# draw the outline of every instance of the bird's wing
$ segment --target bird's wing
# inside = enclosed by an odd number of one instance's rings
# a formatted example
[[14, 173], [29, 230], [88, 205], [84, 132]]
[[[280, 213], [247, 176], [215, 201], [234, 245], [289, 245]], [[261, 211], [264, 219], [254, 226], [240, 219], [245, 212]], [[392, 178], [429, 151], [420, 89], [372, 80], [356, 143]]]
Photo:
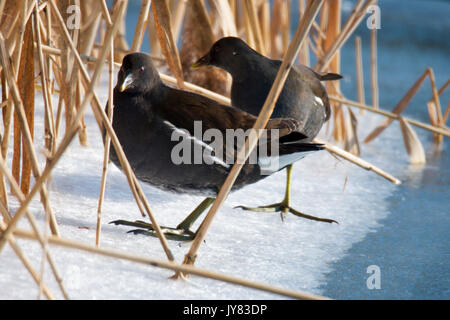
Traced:
[[[256, 120], [256, 117], [234, 107], [225, 106], [205, 97], [180, 90], [173, 89], [172, 93], [165, 99], [164, 104], [155, 111], [160, 114], [168, 128], [179, 133], [183, 132], [186, 137], [206, 149], [211, 149], [210, 143], [214, 143], [214, 148], [221, 148], [226, 159], [234, 159], [237, 155], [237, 150], [244, 145], [245, 139], [250, 133]], [[267, 145], [269, 149], [272, 140], [280, 140], [280, 144], [286, 141], [297, 141], [306, 138], [306, 135], [298, 131], [301, 126], [300, 122], [293, 119], [276, 119], [269, 120], [260, 142]], [[222, 139], [217, 140], [218, 133]], [[215, 131], [206, 132], [210, 129], [214, 129]]]
[[[227, 129], [242, 129], [245, 131], [252, 128], [256, 120], [256, 117], [237, 108], [228, 106], [222, 105], [215, 101], [206, 97], [181, 90], [172, 89], [172, 94], [168, 95], [163, 107], [157, 109], [157, 112], [161, 114], [165, 119], [177, 128], [188, 130], [192, 135], [194, 132], [194, 121], [201, 121], [202, 128], [203, 132], [209, 129], [219, 129], [224, 135]], [[294, 138], [300, 137], [307, 138], [304, 134], [299, 131], [301, 124], [299, 121], [292, 119], [277, 118], [269, 120], [266, 129], [270, 130], [277, 129], [280, 138], [283, 137], [288, 140], [290, 134]]]

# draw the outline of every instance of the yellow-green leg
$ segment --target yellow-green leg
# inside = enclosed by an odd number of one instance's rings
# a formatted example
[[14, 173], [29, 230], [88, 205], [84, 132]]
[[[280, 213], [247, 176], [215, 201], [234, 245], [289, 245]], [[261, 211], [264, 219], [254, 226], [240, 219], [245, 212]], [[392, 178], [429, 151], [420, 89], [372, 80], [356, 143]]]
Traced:
[[[160, 226], [165, 235], [168, 240], [187, 241], [193, 240], [196, 234], [189, 229], [192, 225], [205, 210], [214, 202], [215, 198], [208, 197], [203, 200], [176, 228]], [[152, 224], [139, 220], [133, 221], [120, 220], [117, 220], [110, 222], [116, 225], [125, 225], [140, 228], [129, 231], [131, 233], [137, 234], [141, 234], [153, 236], [157, 236]]]
[[286, 169], [286, 173], [287, 179], [284, 199], [281, 202], [273, 204], [255, 207], [239, 206], [235, 208], [240, 208], [244, 210], [250, 211], [261, 212], [280, 212], [282, 220], [284, 216], [289, 212], [299, 217], [317, 221], [332, 223], [338, 223], [337, 221], [330, 219], [317, 217], [306, 214], [294, 209], [290, 205], [291, 180], [292, 172], [292, 165], [289, 165]]

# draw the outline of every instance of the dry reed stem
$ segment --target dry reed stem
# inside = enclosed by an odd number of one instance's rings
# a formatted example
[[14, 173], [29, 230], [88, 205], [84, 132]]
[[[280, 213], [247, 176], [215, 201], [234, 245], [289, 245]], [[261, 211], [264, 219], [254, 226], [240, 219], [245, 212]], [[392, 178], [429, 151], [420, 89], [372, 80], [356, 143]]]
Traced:
[[[403, 112], [419, 89], [428, 75], [428, 70], [426, 70], [413, 85], [404, 96], [393, 110], [392, 113], [399, 115]], [[392, 118], [386, 119], [377, 127], [364, 139], [363, 143], [368, 143], [374, 139], [385, 129], [393, 122]]]
[[3, 14], [4, 13], [4, 9], [6, 2], [6, 0], [0, 0], [0, 14]]
[[[231, 103], [230, 99], [224, 96], [217, 93], [196, 85], [188, 82], [185, 82], [185, 90], [204, 95], [219, 102], [223, 104], [230, 105], [231, 105]], [[164, 82], [171, 84], [176, 84], [176, 79], [168, 75], [160, 73], [159, 75]]]
[[388, 180], [397, 185], [402, 182], [388, 173], [368, 162], [344, 150], [325, 141], [318, 138], [316, 138], [312, 141], [316, 143], [324, 144], [325, 149], [331, 153], [335, 154], [369, 171], [372, 171], [383, 177]]
[[260, 9], [259, 14], [259, 18], [261, 25], [261, 30], [263, 41], [265, 46], [265, 50], [266, 54], [270, 53], [271, 51], [270, 44], [271, 46], [270, 35], [270, 5], [269, 1], [265, 0], [263, 0]]
[[270, 24], [270, 49], [271, 47], [270, 56], [273, 59], [278, 59], [281, 54], [281, 49], [279, 45], [279, 41], [280, 35], [279, 36], [280, 27], [282, 23], [282, 0], [274, 0], [272, 10], [272, 16]]
[[372, 29], [371, 32], [371, 77], [372, 99], [372, 104], [374, 108], [378, 109], [379, 107], [379, 98], [378, 79], [378, 75], [377, 42], [377, 29]]
[[[147, 31], [150, 46], [151, 54], [154, 56], [163, 57], [157, 34], [156, 29], [155, 23], [153, 15], [150, 15], [148, 25], [148, 33]], [[164, 63], [167, 60], [163, 59]], [[117, 48], [114, 49], [117, 51]]]
[[[50, 253], [46, 248], [46, 240], [40, 231], [37, 225], [37, 222], [33, 215], [27, 210], [25, 212], [28, 220], [43, 250], [51, 268], [53, 274], [63, 295], [66, 299], [68, 298], [67, 294], [62, 283], [62, 279], [59, 274], [58, 270]], [[12, 175], [9, 174], [8, 169], [4, 160], [0, 157], [0, 170], [9, 182], [13, 193], [15, 194], [18, 199], [21, 206], [25, 201], [26, 197], [20, 189], [19, 185]], [[12, 235], [11, 231], [8, 234], [7, 230], [11, 230], [13, 231], [15, 222], [16, 216], [10, 220], [5, 231], [0, 236], [0, 252], [2, 251], [3, 247], [6, 242]], [[48, 213], [46, 217], [50, 217]], [[12, 229], [11, 229], [11, 225], [13, 225]]]
[[[55, 90], [54, 87], [55, 81], [54, 77], [51, 81], [50, 73], [50, 69], [51, 71], [53, 67], [53, 58], [48, 55], [46, 60], [46, 64], [47, 68], [46, 69], [47, 73], [46, 77], [47, 83], [48, 81], [47, 87], [49, 87], [48, 99], [49, 105], [50, 116], [45, 118], [50, 118], [51, 122], [51, 128], [45, 128], [46, 134], [52, 132], [53, 134], [52, 139], [46, 139], [46, 148], [52, 152], [53, 152], [55, 148], [55, 144], [57, 140], [56, 126], [53, 111], [53, 107], [52, 96]], [[53, 33], [52, 29], [51, 8], [47, 6], [45, 10], [46, 15], [47, 33], [47, 44], [50, 45], [52, 44]], [[41, 47], [42, 49], [42, 42]]]
[[109, 27], [112, 26], [112, 23], [108, 8], [106, 2], [106, 0], [102, 0], [100, 1], [101, 7], [101, 11], [104, 19]]
[[[116, 250], [104, 248], [100, 248], [87, 244], [59, 237], [49, 236], [48, 241], [50, 244], [97, 254], [105, 256], [134, 262], [184, 273], [234, 284], [263, 291], [297, 299], [319, 300], [330, 299], [325, 297], [298, 291], [276, 287], [266, 284], [252, 281], [195, 267], [187, 265], [180, 265], [173, 262], [168, 262], [136, 255]], [[29, 239], [35, 239], [35, 237], [31, 232], [21, 229], [16, 229], [13, 236]]]
[[35, 0], [34, 27], [35, 38], [37, 45], [38, 57], [40, 72], [42, 90], [42, 94], [44, 99], [45, 116], [45, 130], [44, 134], [46, 143], [45, 145], [51, 154], [56, 143], [55, 130], [53, 116], [53, 112], [51, 102], [51, 95], [49, 91], [48, 84], [48, 73], [45, 67], [44, 57], [43, 53], [42, 46], [41, 36], [38, 28], [40, 19], [38, 11], [38, 2], [39, 1]]
[[[65, 38], [74, 54], [79, 67], [80, 67], [81, 74], [84, 81], [85, 88], [88, 89], [89, 85], [91, 82], [87, 71], [83, 64], [80, 56], [76, 50], [74, 45], [64, 24], [64, 22], [58, 10], [55, 14], [60, 25], [63, 31]], [[91, 104], [95, 117], [99, 119], [99, 127], [102, 132], [103, 129], [102, 124], [101, 113], [104, 111], [97, 96], [94, 92], [91, 91], [93, 96], [93, 104]], [[144, 210], [139, 200], [140, 198], [136, 190], [136, 187], [134, 181], [129, 172], [125, 168], [126, 175], [129, 182], [132, 193], [136, 200], [137, 205], [140, 210], [142, 215], [144, 215]], [[99, 63], [100, 60], [96, 58], [89, 57]], [[115, 144], [116, 152], [118, 148]], [[117, 144], [118, 142], [117, 138], [116, 140]], [[119, 155], [119, 159], [122, 159]], [[110, 15], [108, 12], [106, 14]], [[110, 134], [110, 132], [107, 133]], [[123, 156], [123, 150], [122, 153]]]
[[360, 147], [358, 138], [357, 133], [357, 128], [358, 122], [356, 117], [350, 108], [348, 106], [347, 111], [345, 118], [345, 129], [346, 133], [345, 140], [345, 150], [347, 150], [351, 153], [357, 156], [360, 156]]
[[2, 108], [6, 107], [9, 102], [10, 102], [9, 99], [7, 99], [3, 101], [0, 103], [0, 108]]
[[[28, 258], [20, 249], [14, 237], [10, 236], [8, 239], [8, 241], [11, 247], [17, 256], [30, 274], [38, 286], [41, 282], [41, 278], [38, 273], [33, 267], [30, 260]], [[46, 298], [50, 300], [54, 300], [55, 298], [48, 287], [44, 284], [42, 284], [42, 291], [46, 297]], [[0, 219], [0, 230], [3, 231], [6, 227]]]
[[[433, 91], [433, 97], [428, 101], [427, 105], [434, 102], [435, 103], [436, 99], [439, 100], [439, 95], [440, 97], [445, 90], [446, 90], [450, 83], [450, 79], [448, 79], [441, 87], [437, 92], [437, 98]], [[446, 119], [446, 113], [448, 117], [448, 107], [447, 109], [442, 117], [441, 122], [439, 125], [445, 125]], [[430, 120], [431, 118], [431, 117], [435, 116], [436, 109], [432, 109], [434, 110], [429, 110]], [[433, 125], [437, 125], [437, 123], [432, 123]], [[434, 80], [434, 75], [433, 78]]]
[[342, 46], [360, 23], [364, 17], [368, 7], [373, 4], [374, 0], [369, 0], [362, 6], [362, 1], [364, 0], [359, 0], [355, 6], [352, 12], [347, 19], [341, 31], [337, 36], [332, 44], [323, 56], [315, 65], [314, 70], [319, 71], [325, 71], [329, 64]]
[[22, 150], [21, 145], [21, 137], [20, 124], [19, 122], [17, 113], [14, 113], [13, 118], [14, 123], [13, 124], [13, 144], [12, 167], [12, 173], [15, 179], [19, 181], [20, 179], [20, 171], [22, 154], [21, 153]]
[[[435, 78], [433, 70], [430, 66], [427, 70], [428, 70], [429, 79], [430, 79], [433, 97], [433, 103], [435, 110], [436, 120], [438, 125], [442, 125], [443, 123], [443, 118], [440, 101], [439, 98], [439, 94], [437, 89], [436, 86]], [[440, 135], [434, 135], [434, 140], [439, 143], [443, 142], [443, 137]]]
[[[15, 106], [15, 112], [18, 116], [23, 134], [25, 145], [29, 153], [32, 166], [32, 170], [36, 181], [41, 175], [29, 127], [27, 122], [24, 108], [13, 72], [10, 62], [10, 57], [6, 48], [4, 39], [0, 31], [0, 50], [1, 62], [5, 73]], [[49, 202], [48, 194], [46, 186], [42, 185], [40, 189], [41, 201], [45, 211], [49, 213], [51, 218], [51, 229], [53, 234], [59, 235], [57, 223]], [[14, 218], [11, 222], [15, 220]], [[0, 249], [1, 251], [1, 244]]]
[[[290, 35], [291, 31], [290, 26], [291, 28], [290, 13], [290, 4], [291, 0], [284, 0], [283, 3], [282, 10], [283, 14], [283, 18], [282, 23], [283, 21], [281, 32], [282, 30], [282, 52], [286, 52], [290, 42]], [[314, 27], [315, 21], [312, 22], [312, 23]]]
[[[48, 234], [47, 230], [48, 230], [47, 226], [48, 226], [50, 222], [49, 215], [45, 213], [45, 220], [43, 228], [44, 228], [43, 234], [44, 238], [42, 244], [41, 242], [42, 250], [41, 262], [40, 271], [40, 278], [39, 285], [38, 300], [40, 300], [43, 292], [44, 285], [44, 281], [45, 263], [49, 253], [49, 248], [47, 238], [48, 240]], [[66, 296], [66, 299], [68, 299], [68, 296]]]
[[[247, 44], [252, 48], [256, 48], [256, 41], [253, 29], [249, 20], [249, 18], [247, 14], [245, 14], [245, 10], [243, 9], [244, 13], [242, 14], [242, 18], [244, 26], [245, 33], [247, 40]], [[241, 6], [244, 8], [244, 2], [241, 2]]]
[[[325, 32], [327, 29], [328, 21], [329, 21], [328, 17], [329, 9], [329, 4], [330, 3], [326, 2], [325, 3], [321, 10], [319, 17], [319, 24], [313, 24], [313, 29], [317, 32], [317, 36], [315, 40], [315, 44], [316, 48], [322, 48], [323, 46], [323, 41], [327, 38], [327, 34]], [[304, 8], [300, 8], [302, 15], [304, 11]], [[316, 55], [317, 58], [319, 58], [319, 55]], [[313, 37], [312, 34], [311, 37]]]
[[160, 45], [163, 53], [166, 58], [168, 64], [170, 69], [174, 75], [177, 80], [178, 88], [184, 88], [183, 73], [180, 59], [177, 47], [173, 37], [171, 22], [170, 12], [165, 1], [166, 0], [154, 0], [152, 6], [153, 13], [155, 25]]
[[[103, 162], [101, 182], [100, 193], [98, 202], [97, 215], [96, 238], [96, 245], [99, 246], [100, 244], [101, 222], [101, 217], [103, 201], [105, 192], [107, 172], [108, 165], [109, 161], [110, 145], [111, 140], [109, 134], [106, 132], [104, 140], [104, 158]], [[109, 73], [108, 99], [107, 108], [107, 112], [109, 120], [112, 124], [113, 110], [113, 92], [114, 84], [113, 80], [114, 70], [114, 40], [112, 37], [110, 45]]]
[[228, 1], [216, 0], [209, 0], [208, 2], [210, 5], [218, 20], [219, 24], [221, 28], [221, 33], [223, 37], [230, 36], [236, 36], [238, 35], [234, 17], [232, 9]]
[[286, 80], [293, 62], [298, 54], [301, 45], [309, 32], [313, 21], [323, 3], [323, 0], [312, 0], [309, 5], [305, 13], [305, 17], [299, 25], [293, 39], [286, 52], [278, 72], [271, 89], [253, 127], [256, 131], [258, 136], [252, 135], [246, 139], [245, 147], [238, 152], [237, 159], [243, 159], [242, 163], [235, 163], [232, 168], [220, 190], [206, 217], [198, 229], [194, 240], [189, 251], [186, 255], [183, 264], [194, 264], [198, 249], [203, 241], [210, 226], [216, 214], [222, 205], [231, 189], [245, 161], [256, 145], [262, 130], [257, 130], [265, 127], [272, 113], [280, 93]]
[[[59, 12], [52, 0], [50, 1], [60, 25], [64, 32], [65, 38], [74, 54], [82, 75], [86, 83], [89, 83], [89, 88], [87, 91], [85, 99], [70, 129], [66, 131], [66, 136], [60, 144], [51, 163], [45, 168], [44, 173], [48, 173], [65, 151], [73, 137], [76, 133], [78, 129], [78, 122], [81, 118], [86, 102], [92, 96], [96, 101], [96, 96], [93, 90], [96, 80], [100, 74], [101, 67], [106, 58], [109, 46], [105, 46], [99, 56], [93, 78], [89, 81], [89, 76], [75, 47], [72, 42]], [[135, 188], [137, 195], [135, 198], [137, 202], [141, 201], [152, 223], [158, 237], [169, 260], [173, 261], [174, 259], [168, 245], [167, 240], [162, 232], [160, 227], [153, 215], [143, 192], [128, 162], [118, 139], [110, 123], [108, 117], [98, 102], [94, 103], [95, 110], [101, 117], [106, 130], [110, 136], [120, 162], [121, 166], [125, 173], [131, 189]], [[111, 21], [115, 21], [112, 27], [108, 29], [105, 40], [107, 44], [117, 31], [118, 23], [124, 12], [124, 1], [116, 2], [117, 10]], [[38, 180], [36, 185], [41, 182]]]
[[140, 49], [145, 31], [148, 22], [148, 18], [150, 11], [151, 0], [143, 0], [138, 19], [130, 51], [134, 52], [135, 51], [140, 51]]
[[399, 117], [400, 126], [402, 133], [403, 138], [405, 147], [409, 156], [410, 162], [412, 164], [417, 165], [426, 164], [426, 158], [424, 150], [422, 145], [417, 135], [408, 123], [401, 117]]
[[362, 60], [362, 56], [361, 39], [358, 35], [355, 38], [355, 58], [356, 68], [357, 84], [358, 102], [364, 104], [365, 104], [365, 97], [364, 78], [363, 65]]
[[[300, 51], [299, 60], [300, 64], [302, 64], [306, 66], [310, 66], [310, 61], [309, 48], [308, 44], [310, 39], [308, 39], [308, 42], [303, 44]], [[299, 5], [298, 3], [299, 9], [299, 15], [300, 19], [303, 19], [303, 17], [305, 9], [305, 0], [299, 0]], [[326, 6], [322, 6], [321, 14], [322, 12]], [[322, 30], [319, 31], [322, 32]]]
[[[21, 80], [18, 83], [19, 92], [21, 96], [28, 125], [30, 130], [31, 138], [34, 139], [34, 116], [35, 102], [34, 69], [35, 63], [33, 47], [33, 22], [31, 18], [27, 22], [24, 38], [24, 43], [17, 77]], [[29, 189], [31, 177], [31, 162], [29, 153], [23, 141], [22, 143], [22, 170], [20, 182], [21, 189], [25, 195]]]
[[175, 12], [174, 18], [172, 23], [172, 27], [174, 39], [175, 43], [178, 43], [179, 38], [181, 31], [185, 14], [187, 2], [187, 0], [179, 0], [176, 7]]
[[450, 101], [447, 105], [447, 107], [444, 113], [443, 118], [443, 125], [442, 123], [443, 127], [446, 123], [448, 119], [450, 112]]
[[254, 36], [255, 44], [255, 49], [263, 55], [267, 54], [266, 53], [265, 46], [263, 40], [261, 29], [259, 22], [257, 18], [257, 14], [255, 2], [252, 0], [244, 0], [242, 3], [246, 15], [249, 22], [249, 26], [252, 31], [252, 35]]
[[3, 127], [4, 129], [2, 137], [1, 146], [1, 154], [5, 159], [8, 151], [10, 133], [11, 129], [13, 109], [13, 102], [11, 98], [8, 98], [9, 94], [9, 90], [7, 90], [6, 78], [2, 69], [0, 76], [1, 76], [2, 94], [2, 99], [7, 102], [7, 104], [2, 111], [3, 119]]
[[[90, 90], [86, 91], [86, 96], [76, 116], [73, 120], [73, 124], [66, 131], [66, 135], [58, 149], [55, 153], [55, 157], [48, 161], [43, 173], [36, 176], [36, 182], [32, 189], [13, 218], [8, 225], [8, 227], [0, 239], [0, 252], [5, 243], [5, 239], [14, 229], [18, 221], [25, 212], [27, 207], [37, 191], [41, 191], [41, 194], [46, 191], [45, 182], [54, 166], [68, 146], [78, 131], [80, 121], [83, 115], [84, 108], [86, 107], [86, 103], [92, 95], [92, 90], [100, 74], [102, 63], [98, 63], [94, 75], [90, 84]], [[3, 66], [12, 92], [12, 96], [15, 102], [17, 111], [21, 117], [21, 124], [25, 122], [24, 131], [28, 145], [30, 143], [29, 130], [26, 125], [26, 121], [23, 121], [23, 106], [17, 88], [15, 81], [11, 81], [12, 76], [5, 46], [3, 37], [0, 32], [0, 49]], [[53, 12], [57, 17], [73, 52], [78, 59], [80, 59], [63, 21], [58, 9], [53, 0], [50, 0]], [[121, 18], [124, 11], [123, 1], [118, 3], [120, 3], [116, 18]], [[107, 36], [111, 37], [115, 35], [118, 23], [108, 30]], [[106, 56], [109, 46], [105, 46], [100, 56], [99, 61]], [[36, 161], [33, 161], [34, 165], [33, 168], [38, 170]], [[31, 144], [31, 154], [36, 158]], [[52, 219], [54, 219], [53, 212], [50, 211]], [[83, 70], [87, 76], [87, 72], [84, 68]], [[43, 209], [48, 209], [48, 205]], [[83, 67], [82, 62], [79, 66]]]
[[[332, 48], [331, 48], [345, 32], [341, 32], [341, 0], [337, 0], [335, 1], [328, 1], [326, 8], [327, 8], [327, 18], [328, 22], [326, 32], [326, 36], [322, 46], [317, 46], [318, 50], [320, 47], [325, 53]], [[346, 133], [345, 128], [344, 112], [342, 106], [338, 103], [333, 104], [334, 110], [332, 114], [334, 121], [333, 136], [336, 141], [341, 141], [345, 140]], [[340, 57], [339, 46], [334, 53], [333, 58], [330, 58], [328, 65], [330, 71], [339, 74], [340, 72]], [[340, 94], [340, 82], [328, 82], [326, 85], [328, 94]], [[323, 18], [321, 22], [322, 24], [324, 19]]]
[[[329, 99], [335, 101], [348, 105], [349, 105], [378, 114], [382, 115], [388, 118], [395, 120], [399, 120], [400, 116], [397, 114], [385, 111], [381, 109], [376, 109], [370, 106], [365, 105], [358, 102], [342, 98], [335, 96], [329, 96]], [[405, 118], [407, 117], [402, 117], [404, 121], [408, 122], [410, 124], [435, 133], [444, 135], [445, 136], [450, 137], [450, 130], [446, 128], [437, 127], [430, 125], [411, 119]]]
[[227, 94], [231, 85], [231, 76], [224, 71], [218, 68], [202, 68], [199, 70], [195, 70], [190, 66], [208, 51], [216, 40], [213, 31], [213, 26], [211, 25], [207, 10], [203, 1], [199, 0], [191, 0], [187, 7], [184, 22], [180, 54], [183, 71], [184, 80], [198, 85], [221, 94]]
[[[12, 217], [8, 209], [8, 198], [7, 189], [4, 178], [2, 173], [0, 171], [0, 204], [6, 209], [1, 211], [1, 213], [5, 222], [8, 223], [12, 218]], [[1, 153], [0, 156], [3, 160], [5, 159]]]
[[[26, 14], [27, 2], [25, 1], [20, 9], [19, 13], [19, 17], [20, 23], [18, 27], [18, 32], [16, 38], [16, 44], [15, 48], [11, 50], [12, 53], [14, 49], [15, 54], [11, 62], [13, 67], [13, 75], [16, 82], [19, 77], [19, 68], [22, 57], [23, 40], [25, 36], [26, 30], [27, 21]], [[20, 164], [22, 155], [21, 154], [21, 135], [18, 114], [14, 113], [13, 117], [14, 121], [13, 126], [13, 147], [12, 170], [13, 175], [18, 182], [20, 179]], [[10, 87], [10, 85], [8, 78], [8, 83]]]

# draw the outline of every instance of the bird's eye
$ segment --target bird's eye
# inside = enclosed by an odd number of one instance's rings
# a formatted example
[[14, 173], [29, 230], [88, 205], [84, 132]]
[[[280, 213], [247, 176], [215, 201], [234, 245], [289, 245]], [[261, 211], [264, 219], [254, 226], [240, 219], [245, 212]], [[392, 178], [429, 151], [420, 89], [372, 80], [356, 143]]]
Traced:
[[144, 66], [141, 66], [139, 70], [140, 73], [143, 73], [145, 69]]
[[236, 56], [237, 54], [236, 50], [235, 52], [234, 50], [232, 53], [233, 56]]

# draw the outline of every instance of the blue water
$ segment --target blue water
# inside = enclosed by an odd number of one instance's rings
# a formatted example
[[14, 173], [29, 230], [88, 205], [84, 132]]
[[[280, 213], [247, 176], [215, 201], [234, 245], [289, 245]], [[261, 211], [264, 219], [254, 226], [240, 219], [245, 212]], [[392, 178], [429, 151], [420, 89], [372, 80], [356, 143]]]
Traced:
[[[389, 214], [375, 233], [368, 234], [363, 241], [353, 245], [344, 258], [332, 265], [333, 272], [328, 275], [326, 284], [322, 288], [324, 295], [341, 299], [450, 299], [450, 293], [450, 201], [450, 159], [447, 137], [439, 153], [433, 145], [431, 134], [422, 129], [415, 129], [427, 153], [427, 164], [423, 166], [410, 166], [401, 151], [379, 150], [387, 154], [401, 155], [397, 158], [388, 158], [392, 163], [386, 165], [390, 172], [402, 180], [403, 184], [397, 187], [389, 199]], [[394, 107], [411, 86], [427, 67], [433, 67], [438, 87], [450, 77], [450, 1], [414, 1], [384, 0], [380, 3], [381, 13], [381, 28], [378, 32], [378, 69], [380, 100], [380, 107]], [[343, 92], [349, 98], [356, 99], [354, 56], [354, 38], [350, 38], [341, 56], [343, 74], [346, 79], [342, 85]], [[428, 123], [426, 103], [431, 97], [431, 86], [427, 80], [403, 115]], [[362, 37], [367, 102], [371, 102], [369, 62], [370, 52], [369, 33], [364, 23], [355, 33]], [[374, 264], [379, 265], [381, 274], [381, 289], [368, 290], [365, 280], [371, 275], [366, 273], [367, 267]], [[450, 98], [450, 89], [440, 99], [444, 111]]]
[[[381, 135], [389, 148], [385, 149], [380, 141], [373, 142], [380, 151], [383, 167], [403, 182], [388, 199], [388, 217], [381, 221], [382, 226], [349, 249], [345, 257], [331, 266], [333, 271], [327, 275], [326, 282], [321, 288], [323, 295], [339, 299], [450, 299], [450, 293], [450, 201], [450, 158], [447, 138], [439, 149], [433, 144], [431, 133], [414, 127], [426, 151], [427, 164], [423, 166], [410, 166], [401, 142], [400, 131], [396, 144]], [[389, 110], [395, 106], [427, 67], [433, 68], [438, 88], [450, 77], [450, 1], [416, 0], [381, 0], [379, 4], [381, 11], [381, 28], [378, 32], [378, 61], [379, 105]], [[344, 76], [340, 87], [347, 98], [357, 100], [354, 42], [354, 35], [362, 37], [362, 47], [366, 103], [371, 103], [370, 74], [370, 33], [364, 21], [343, 47], [341, 57], [341, 72]], [[425, 122], [429, 122], [426, 103], [432, 97], [430, 83], [427, 79], [403, 115]], [[378, 265], [381, 275], [381, 288], [368, 290], [366, 281], [369, 276], [366, 269], [371, 265]], [[450, 98], [450, 89], [439, 98], [444, 111]], [[343, 7], [350, 8], [343, 16], [343, 22], [356, 1], [343, 0]]]
[[[353, 245], [344, 258], [330, 266], [333, 271], [327, 275], [326, 284], [321, 287], [322, 294], [339, 299], [450, 299], [450, 245], [449, 241], [450, 219], [449, 201], [450, 197], [450, 159], [447, 137], [439, 150], [433, 145], [431, 133], [414, 127], [427, 152], [427, 164], [423, 166], [410, 166], [402, 145], [398, 143], [388, 148], [379, 150], [380, 154], [385, 154], [383, 168], [402, 180], [403, 184], [397, 187], [388, 200], [388, 214], [376, 231], [367, 235], [362, 241]], [[381, 0], [380, 4], [381, 12], [381, 28], [378, 32], [378, 70], [380, 107], [393, 108], [427, 67], [433, 67], [437, 84], [439, 88], [450, 76], [450, 1], [416, 0]], [[356, 100], [354, 49], [354, 37], [351, 37], [343, 48], [341, 56], [342, 73], [344, 77], [340, 87], [347, 98]], [[427, 80], [403, 115], [428, 123], [426, 103], [431, 97], [431, 87]], [[370, 36], [364, 21], [354, 34], [362, 37], [366, 93], [366, 102], [371, 102], [370, 77]], [[378, 265], [381, 273], [381, 289], [369, 290], [366, 285], [368, 265]], [[139, 2], [131, 1], [127, 16], [128, 40], [131, 44], [139, 9]], [[444, 111], [450, 98], [450, 88], [441, 97], [441, 104]], [[355, 1], [343, 0], [343, 6], [353, 7]], [[149, 51], [147, 39], [143, 44], [142, 51]], [[295, 28], [297, 17], [293, 17], [293, 28]], [[397, 140], [401, 141], [400, 132]], [[383, 148], [379, 141], [377, 146]]]

